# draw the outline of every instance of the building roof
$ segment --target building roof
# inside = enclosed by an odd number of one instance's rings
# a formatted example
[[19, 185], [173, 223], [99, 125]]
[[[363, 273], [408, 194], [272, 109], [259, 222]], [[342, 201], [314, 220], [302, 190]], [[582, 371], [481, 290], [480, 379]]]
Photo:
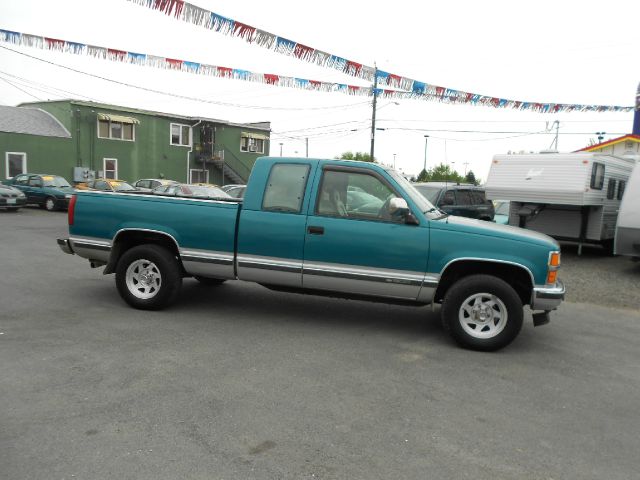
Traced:
[[577, 152], [588, 152], [592, 151], [599, 150], [606, 147], [615, 145], [622, 142], [630, 140], [640, 143], [640, 135], [629, 134], [614, 139], [608, 140], [608, 141], [593, 145], [577, 150]]
[[43, 110], [35, 108], [14, 107], [8, 106], [0, 106], [0, 132], [25, 134], [54, 137], [71, 138], [71, 136], [67, 129], [53, 116]]
[[88, 101], [71, 99], [62, 99], [58, 100], [37, 102], [29, 102], [21, 103], [20, 106], [38, 105], [45, 103], [69, 103], [82, 106], [97, 108], [116, 110], [121, 112], [125, 112], [133, 114], [141, 114], [174, 119], [179, 119], [192, 122], [202, 121], [258, 130], [270, 131], [270, 122], [236, 123], [225, 120], [203, 117], [197, 117], [161, 112], [145, 110], [134, 108]]

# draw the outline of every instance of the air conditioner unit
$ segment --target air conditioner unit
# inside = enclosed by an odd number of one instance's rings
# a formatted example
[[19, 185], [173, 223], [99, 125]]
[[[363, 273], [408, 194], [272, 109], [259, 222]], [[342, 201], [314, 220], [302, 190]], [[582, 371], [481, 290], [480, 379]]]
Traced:
[[258, 151], [258, 147], [254, 145], [250, 146], [249, 147], [249, 152], [256, 152]]

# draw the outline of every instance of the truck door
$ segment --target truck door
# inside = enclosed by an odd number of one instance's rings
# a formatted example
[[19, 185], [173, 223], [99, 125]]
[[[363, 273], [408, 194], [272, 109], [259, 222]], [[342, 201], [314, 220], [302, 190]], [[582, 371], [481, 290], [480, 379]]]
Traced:
[[311, 165], [307, 163], [296, 163], [289, 161], [272, 164], [270, 171], [265, 173], [268, 178], [261, 201], [242, 209], [238, 233], [237, 262], [237, 278], [263, 284], [302, 287], [302, 265], [306, 218], [305, 212], [308, 202], [307, 185], [311, 170]]
[[425, 275], [429, 246], [428, 226], [408, 224], [389, 215], [389, 199], [403, 196], [378, 172], [363, 168], [332, 165], [325, 165], [319, 179], [315, 180], [317, 196], [310, 203], [305, 239], [303, 273], [303, 288], [307, 288], [402, 299], [417, 299]]

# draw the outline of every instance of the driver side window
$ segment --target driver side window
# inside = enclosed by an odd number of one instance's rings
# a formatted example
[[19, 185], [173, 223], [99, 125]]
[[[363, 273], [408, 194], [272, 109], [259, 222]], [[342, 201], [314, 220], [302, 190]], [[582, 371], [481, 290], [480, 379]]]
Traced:
[[388, 199], [398, 196], [387, 183], [376, 176], [366, 172], [359, 172], [325, 169], [322, 178], [316, 203], [316, 213], [320, 215], [359, 219], [363, 220], [396, 221], [389, 209]]

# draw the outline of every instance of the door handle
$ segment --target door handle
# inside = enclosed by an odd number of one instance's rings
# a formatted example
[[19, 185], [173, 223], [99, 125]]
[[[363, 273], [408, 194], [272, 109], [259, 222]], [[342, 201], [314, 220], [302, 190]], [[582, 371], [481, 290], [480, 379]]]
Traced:
[[324, 227], [318, 226], [309, 226], [308, 229], [308, 233], [310, 234], [319, 235], [323, 235], [324, 233]]

